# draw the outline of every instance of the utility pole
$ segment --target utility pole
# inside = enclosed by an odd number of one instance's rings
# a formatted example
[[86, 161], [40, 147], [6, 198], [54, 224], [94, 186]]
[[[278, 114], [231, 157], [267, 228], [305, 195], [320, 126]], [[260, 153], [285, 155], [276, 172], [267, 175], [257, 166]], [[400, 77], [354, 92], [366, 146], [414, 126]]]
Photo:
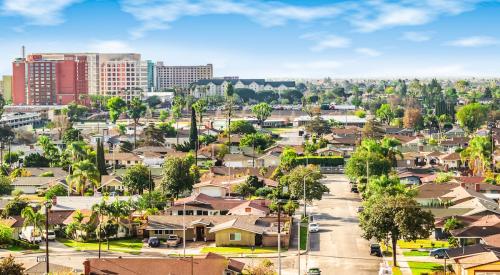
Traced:
[[299, 219], [298, 226], [298, 249], [297, 247], [298, 253], [298, 275], [301, 275], [300, 261], [301, 243], [301, 237], [300, 239], [301, 233], [301, 220], [303, 219]]
[[281, 235], [280, 229], [281, 218], [280, 220], [281, 213], [280, 208], [281, 210], [280, 203], [280, 199], [278, 199], [278, 275], [281, 275]]
[[184, 201], [183, 208], [183, 256], [185, 259], [186, 255], [186, 228], [185, 224], [186, 208], [185, 202]]
[[46, 249], [45, 253], [46, 259], [46, 274], [49, 274], [49, 248], [48, 241], [49, 243], [48, 236], [49, 218], [49, 209], [51, 205], [50, 201], [47, 200], [45, 203], [45, 241]]

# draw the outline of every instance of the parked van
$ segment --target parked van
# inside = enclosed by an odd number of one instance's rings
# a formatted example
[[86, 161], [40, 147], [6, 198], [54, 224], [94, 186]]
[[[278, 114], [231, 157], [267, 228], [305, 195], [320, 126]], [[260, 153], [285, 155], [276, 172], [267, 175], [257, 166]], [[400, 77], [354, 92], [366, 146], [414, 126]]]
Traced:
[[35, 230], [33, 226], [28, 226], [24, 228], [23, 228], [19, 236], [19, 238], [28, 242], [35, 243], [40, 243], [42, 240], [41, 232], [36, 230]]

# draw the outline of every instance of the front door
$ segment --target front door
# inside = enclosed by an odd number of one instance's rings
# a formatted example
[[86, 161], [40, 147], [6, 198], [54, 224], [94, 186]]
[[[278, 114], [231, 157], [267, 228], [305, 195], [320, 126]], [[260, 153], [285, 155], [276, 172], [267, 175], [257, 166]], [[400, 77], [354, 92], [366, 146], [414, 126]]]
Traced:
[[204, 241], [204, 227], [196, 227], [196, 240], [199, 241]]

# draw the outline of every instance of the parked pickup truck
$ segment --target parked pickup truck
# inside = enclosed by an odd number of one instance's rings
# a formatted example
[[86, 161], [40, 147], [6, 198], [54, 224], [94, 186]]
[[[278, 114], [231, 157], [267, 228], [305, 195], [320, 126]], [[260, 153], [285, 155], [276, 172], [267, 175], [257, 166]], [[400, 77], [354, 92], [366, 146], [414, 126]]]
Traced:
[[167, 238], [166, 243], [167, 247], [176, 247], [181, 243], [182, 239], [176, 235], [169, 235]]

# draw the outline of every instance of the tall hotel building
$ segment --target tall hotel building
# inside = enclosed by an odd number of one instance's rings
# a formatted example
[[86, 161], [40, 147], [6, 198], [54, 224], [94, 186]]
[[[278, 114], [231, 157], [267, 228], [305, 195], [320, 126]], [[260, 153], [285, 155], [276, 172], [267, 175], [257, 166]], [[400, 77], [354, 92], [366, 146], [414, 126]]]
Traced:
[[140, 95], [148, 90], [148, 65], [146, 61], [141, 61], [141, 54], [129, 53], [112, 54], [94, 53], [42, 53], [30, 55], [26, 58], [18, 58], [13, 63], [13, 104], [18, 105], [63, 105], [73, 102], [85, 104], [89, 101], [83, 101], [84, 95], [101, 95], [120, 96], [127, 100]]
[[37, 54], [33, 54], [25, 58], [16, 59], [13, 63], [12, 92], [13, 105], [64, 105], [73, 102], [77, 102], [81, 104], [86, 104], [85, 100], [88, 93], [87, 62], [86, 56], [73, 54], [63, 54], [46, 56]]
[[157, 62], [156, 67], [156, 90], [160, 91], [164, 89], [179, 88], [189, 88], [190, 85], [196, 82], [201, 79], [213, 79], [213, 68], [212, 64], [203, 65], [199, 66], [168, 66], [163, 64], [163, 62]]

